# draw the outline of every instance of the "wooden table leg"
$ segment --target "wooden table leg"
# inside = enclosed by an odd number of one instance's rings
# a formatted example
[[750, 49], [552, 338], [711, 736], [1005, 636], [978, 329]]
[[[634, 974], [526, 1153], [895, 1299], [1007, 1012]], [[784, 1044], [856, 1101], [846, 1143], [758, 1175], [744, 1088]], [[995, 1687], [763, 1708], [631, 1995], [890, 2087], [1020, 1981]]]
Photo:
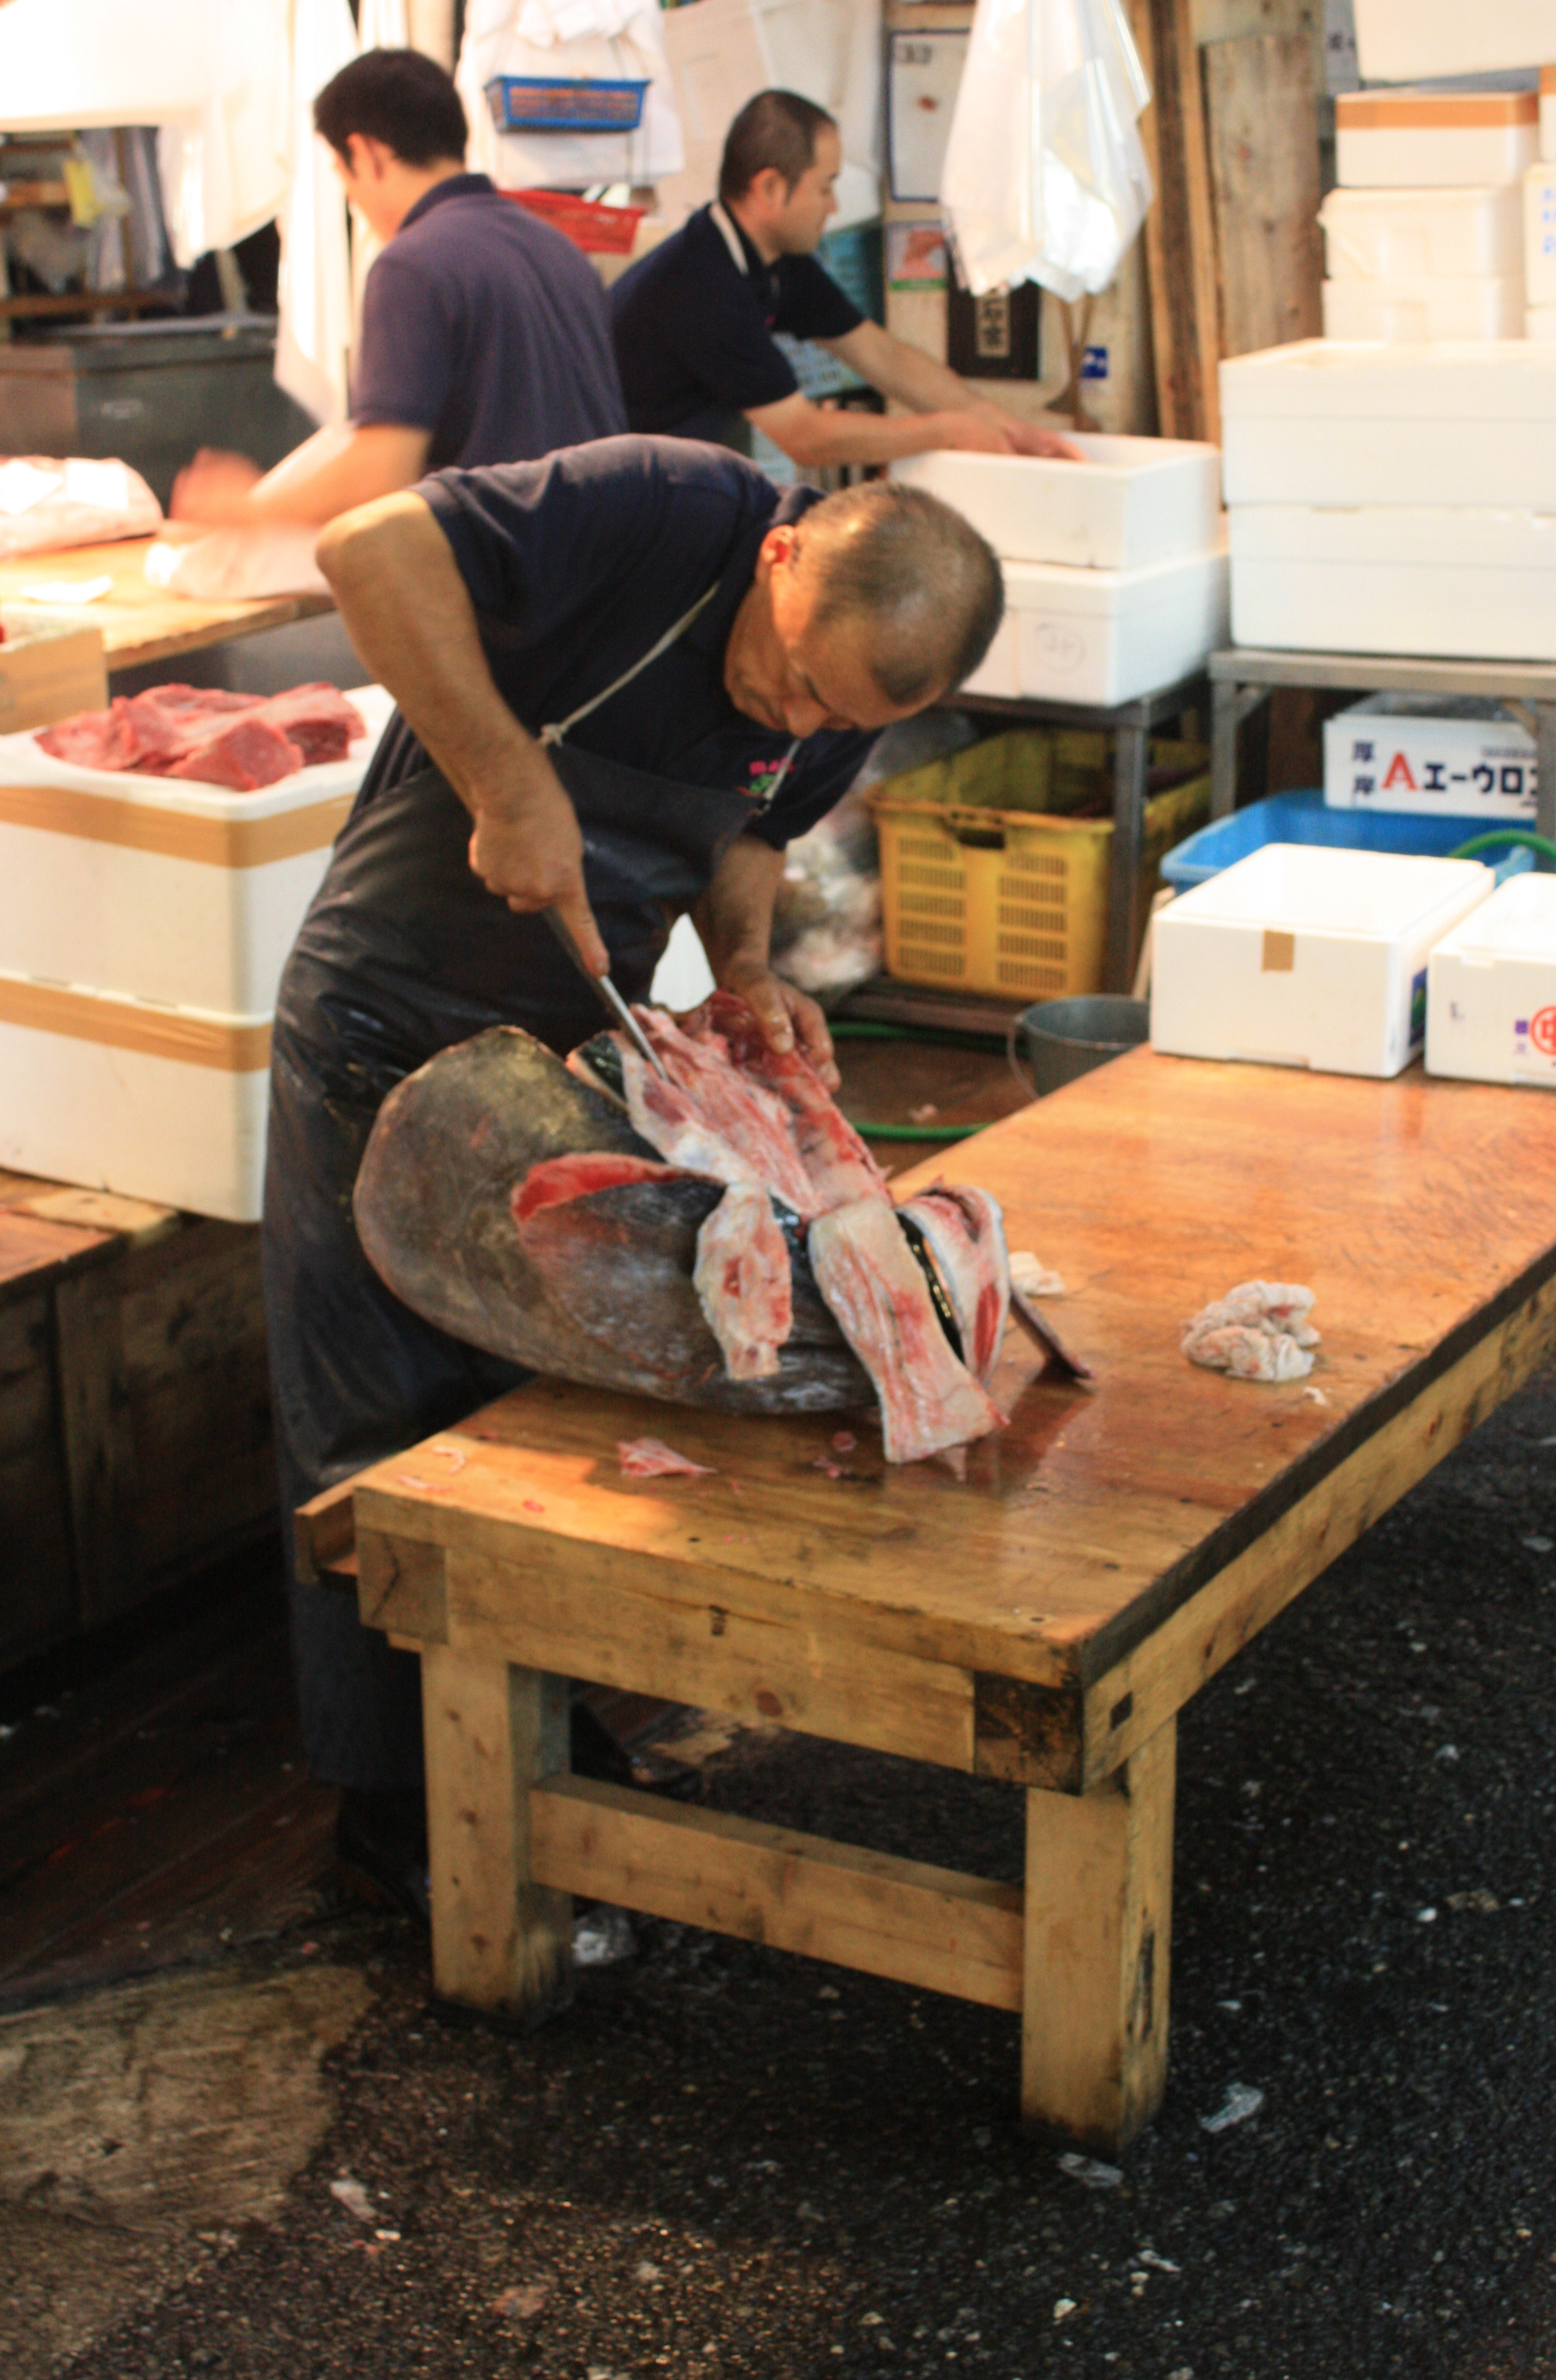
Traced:
[[1157, 2111], [1164, 2089], [1167, 2056], [1176, 1720], [1169, 1721], [1097, 1791], [1077, 1798], [1038, 1789], [1027, 1793], [1022, 2083], [1022, 2118], [1111, 2154], [1122, 2149]]
[[571, 1895], [530, 1883], [529, 1790], [537, 1780], [568, 1767], [568, 1687], [566, 1680], [439, 1645], [426, 1645], [421, 1655], [432, 1888], [433, 1980], [439, 1996], [492, 2013], [536, 2014], [566, 1998], [571, 1985]]

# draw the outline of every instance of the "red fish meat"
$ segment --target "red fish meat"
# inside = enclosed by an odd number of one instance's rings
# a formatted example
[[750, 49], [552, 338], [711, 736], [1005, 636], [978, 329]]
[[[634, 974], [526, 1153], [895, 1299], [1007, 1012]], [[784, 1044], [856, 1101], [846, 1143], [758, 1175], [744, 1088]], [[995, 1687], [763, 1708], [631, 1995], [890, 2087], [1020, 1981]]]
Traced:
[[677, 1452], [656, 1437], [648, 1436], [633, 1440], [618, 1441], [616, 1450], [623, 1475], [632, 1478], [715, 1475], [711, 1467], [702, 1465]]

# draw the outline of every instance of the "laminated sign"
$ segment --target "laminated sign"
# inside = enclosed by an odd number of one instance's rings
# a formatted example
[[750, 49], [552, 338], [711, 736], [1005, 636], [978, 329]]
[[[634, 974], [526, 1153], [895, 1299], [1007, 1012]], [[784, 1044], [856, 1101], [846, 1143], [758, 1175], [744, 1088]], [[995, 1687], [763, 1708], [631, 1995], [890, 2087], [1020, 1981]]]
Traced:
[[1537, 779], [1535, 739], [1499, 702], [1467, 697], [1424, 708], [1417, 698], [1378, 696], [1339, 713], [1325, 724], [1325, 799], [1327, 807], [1488, 819], [1535, 820]]

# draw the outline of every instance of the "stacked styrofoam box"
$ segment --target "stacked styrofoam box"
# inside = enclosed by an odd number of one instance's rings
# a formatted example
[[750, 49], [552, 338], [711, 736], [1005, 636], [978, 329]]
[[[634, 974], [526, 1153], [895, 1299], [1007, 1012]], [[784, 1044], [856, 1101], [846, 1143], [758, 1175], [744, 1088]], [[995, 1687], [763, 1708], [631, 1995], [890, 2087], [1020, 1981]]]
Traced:
[[393, 706], [381, 687], [352, 695], [369, 727], [342, 761], [315, 764], [249, 795], [186, 781], [81, 769], [44, 755], [30, 733], [0, 741], [0, 1164], [239, 1221], [257, 1220], [261, 1204], [271, 1026], [281, 968]]
[[1224, 483], [1231, 544], [1233, 638], [1239, 644], [1299, 650], [1556, 661], [1556, 346], [1521, 341], [1403, 346], [1313, 340], [1230, 360], [1221, 366]]
[[1526, 299], [1526, 335], [1532, 339], [1556, 341], [1556, 67], [1545, 66], [1540, 70], [1539, 110], [1539, 162], [1528, 167], [1524, 177], [1524, 231]]
[[1151, 1045], [1171, 1054], [1282, 1064], [1383, 1077], [1398, 1074], [1421, 1047], [1426, 1025], [1428, 959], [1441, 939], [1488, 898], [1493, 873], [1477, 862], [1270, 843], [1181, 895], [1153, 921]]
[[1228, 571], [1218, 498], [1216, 450], [1208, 443], [1084, 433], [1074, 440], [1085, 461], [939, 451], [893, 464], [893, 477], [932, 492], [966, 516], [1002, 559], [1005, 616], [987, 657], [964, 689], [974, 694], [1110, 707], [1176, 682], [1197, 669], [1226, 635]]
[[1533, 91], [1367, 91], [1341, 94], [1336, 101], [1338, 187], [1321, 210], [1329, 276], [1323, 287], [1324, 334], [1336, 340], [1421, 341], [1514, 338], [1524, 334], [1525, 297], [1518, 184], [1538, 150], [1538, 101]]
[[1556, 1088], [1556, 877], [1528, 874], [1512, 877], [1436, 945], [1429, 960], [1426, 1065], [1430, 1074]]

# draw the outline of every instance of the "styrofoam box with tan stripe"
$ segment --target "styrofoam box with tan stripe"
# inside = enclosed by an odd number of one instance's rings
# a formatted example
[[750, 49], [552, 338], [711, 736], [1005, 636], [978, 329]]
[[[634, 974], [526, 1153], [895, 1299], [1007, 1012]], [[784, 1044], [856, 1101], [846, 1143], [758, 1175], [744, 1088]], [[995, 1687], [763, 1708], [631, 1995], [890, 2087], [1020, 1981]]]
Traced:
[[369, 730], [342, 760], [315, 764], [250, 794], [168, 778], [95, 771], [61, 762], [42, 751], [30, 732], [0, 738], [0, 973], [222, 1014], [269, 1017], [286, 955], [394, 704], [383, 687], [351, 692]]
[[272, 1017], [213, 1014], [0, 972], [0, 1165], [59, 1181], [109, 1190], [231, 1221], [254, 1222], [261, 1215]]

